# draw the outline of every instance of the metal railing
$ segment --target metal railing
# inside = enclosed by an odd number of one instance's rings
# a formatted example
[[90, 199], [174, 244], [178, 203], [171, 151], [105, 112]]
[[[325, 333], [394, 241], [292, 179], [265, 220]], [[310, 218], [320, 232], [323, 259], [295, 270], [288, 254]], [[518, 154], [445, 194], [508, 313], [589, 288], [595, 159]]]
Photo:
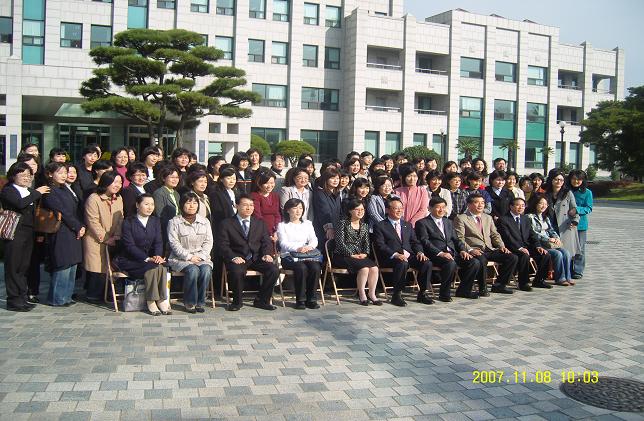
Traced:
[[389, 112], [397, 112], [399, 113], [401, 109], [400, 107], [393, 107], [381, 106], [367, 105], [366, 104], [365, 109], [370, 111]]
[[558, 88], [564, 89], [575, 90], [581, 90], [581, 87], [576, 85], [571, 85], [560, 84], [559, 83]]
[[563, 121], [567, 124], [565, 125], [576, 126], [580, 126], [581, 124], [581, 122], [577, 121], [558, 120], [557, 120], [557, 124], [558, 124], [562, 121]]
[[432, 69], [418, 68], [417, 66], [416, 71], [416, 72], [421, 73], [431, 74], [440, 75], [447, 75], [447, 71]]
[[440, 110], [422, 109], [414, 109], [414, 110], [417, 114], [436, 115], [446, 115], [447, 112], [445, 111]]
[[591, 90], [596, 93], [605, 94], [613, 94], [615, 93], [608, 89], [594, 88]]
[[391, 70], [395, 70], [399, 71], [402, 70], [402, 66], [396, 65], [381, 64], [375, 63], [371, 63], [367, 62], [367, 67], [373, 68], [386, 69]]

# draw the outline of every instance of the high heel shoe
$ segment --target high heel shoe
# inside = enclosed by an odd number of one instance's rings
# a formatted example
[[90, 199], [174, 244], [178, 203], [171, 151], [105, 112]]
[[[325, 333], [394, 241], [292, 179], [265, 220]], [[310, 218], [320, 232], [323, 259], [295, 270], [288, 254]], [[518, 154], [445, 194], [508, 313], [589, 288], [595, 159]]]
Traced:
[[369, 301], [374, 305], [378, 306], [382, 306], [383, 305], [382, 301], [381, 301], [377, 299], [368, 298], [368, 302]]
[[368, 299], [364, 299], [366, 300], [361, 300], [359, 301], [360, 305], [364, 306], [368, 306], [369, 302]]

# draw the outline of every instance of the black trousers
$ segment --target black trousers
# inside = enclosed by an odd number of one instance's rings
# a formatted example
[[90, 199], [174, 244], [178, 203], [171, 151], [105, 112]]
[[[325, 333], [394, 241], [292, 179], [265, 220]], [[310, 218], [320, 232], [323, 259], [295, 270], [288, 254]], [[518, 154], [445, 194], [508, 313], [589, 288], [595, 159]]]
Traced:
[[479, 284], [479, 287], [484, 286], [487, 278], [487, 268], [488, 260], [499, 264], [499, 273], [494, 286], [506, 286], [509, 282], [510, 278], [517, 267], [518, 257], [511, 253], [504, 253], [495, 249], [494, 251], [485, 251], [482, 255], [474, 257], [480, 262], [479, 272], [477, 276], [477, 280]]
[[246, 270], [254, 270], [259, 272], [263, 275], [257, 299], [264, 303], [269, 303], [273, 290], [279, 275], [279, 271], [275, 264], [266, 262], [260, 259], [252, 261], [247, 261], [242, 264], [236, 264], [230, 261], [225, 263], [227, 271], [227, 277], [229, 286], [233, 292], [233, 304], [242, 304], [242, 294], [244, 289], [246, 274]]
[[40, 266], [45, 260], [46, 251], [45, 234], [39, 233], [35, 236], [34, 244], [31, 256], [29, 269], [27, 274], [28, 284], [28, 294], [31, 295], [37, 296], [41, 293], [39, 289], [41, 280]]
[[419, 261], [415, 255], [411, 254], [406, 262], [398, 259], [392, 258], [383, 259], [382, 266], [393, 269], [392, 277], [393, 281], [393, 294], [396, 294], [404, 290], [407, 283], [407, 272], [411, 266], [411, 268], [418, 270], [418, 283], [421, 292], [426, 290], [430, 281], [432, 272], [432, 261], [428, 260], [424, 262]]
[[444, 297], [450, 297], [450, 289], [451, 281], [457, 268], [460, 268], [460, 274], [461, 282], [458, 291], [471, 291], [471, 287], [474, 279], [479, 269], [479, 261], [474, 259], [466, 260], [457, 254], [458, 255], [453, 255], [454, 260], [450, 260], [443, 257], [435, 256], [430, 259], [438, 266], [440, 266], [440, 270], [439, 274], [441, 281], [439, 296]]
[[316, 290], [319, 282], [321, 271], [321, 264], [316, 261], [294, 261], [288, 258], [281, 259], [282, 268], [294, 271], [294, 283], [296, 294], [296, 301], [307, 302], [311, 302], [316, 300]]
[[534, 278], [533, 283], [543, 282], [546, 278], [551, 260], [550, 254], [540, 254], [535, 250], [530, 250], [530, 256], [521, 252], [515, 253], [518, 259], [518, 261], [516, 269], [518, 273], [518, 281], [520, 286], [526, 285], [529, 283], [530, 261], [530, 257], [534, 258], [537, 265], [537, 272]]
[[18, 225], [15, 232], [14, 239], [9, 241], [5, 241], [4, 259], [5, 269], [5, 282], [7, 298], [7, 306], [20, 307], [25, 306], [28, 293], [28, 282], [27, 275], [30, 265], [30, 260], [34, 242], [34, 236], [32, 228]]

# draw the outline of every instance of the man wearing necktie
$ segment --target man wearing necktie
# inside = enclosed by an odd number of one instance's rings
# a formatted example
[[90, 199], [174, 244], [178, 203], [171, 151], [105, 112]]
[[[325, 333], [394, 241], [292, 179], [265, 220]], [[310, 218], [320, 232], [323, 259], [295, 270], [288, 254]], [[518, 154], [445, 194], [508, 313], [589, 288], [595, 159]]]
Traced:
[[399, 198], [395, 197], [386, 201], [387, 218], [374, 225], [373, 234], [374, 249], [378, 256], [379, 263], [384, 267], [393, 268], [393, 281], [394, 285], [391, 303], [402, 308], [408, 304], [401, 295], [407, 281], [407, 271], [411, 267], [419, 271], [418, 281], [420, 290], [417, 296], [417, 301], [426, 304], [433, 304], [432, 296], [427, 292], [432, 272], [432, 263], [424, 254], [422, 246], [418, 240], [410, 223], [403, 220], [404, 206]]
[[531, 257], [535, 259], [538, 268], [536, 274], [532, 283], [532, 287], [539, 288], [553, 288], [545, 280], [551, 259], [547, 250], [539, 246], [540, 242], [536, 233], [531, 228], [531, 223], [524, 214], [525, 208], [525, 201], [521, 198], [515, 198], [511, 200], [508, 214], [499, 218], [498, 223], [498, 230], [508, 248], [517, 256], [518, 260], [517, 266], [519, 289], [526, 291], [531, 291], [532, 289], [529, 284], [530, 262]]

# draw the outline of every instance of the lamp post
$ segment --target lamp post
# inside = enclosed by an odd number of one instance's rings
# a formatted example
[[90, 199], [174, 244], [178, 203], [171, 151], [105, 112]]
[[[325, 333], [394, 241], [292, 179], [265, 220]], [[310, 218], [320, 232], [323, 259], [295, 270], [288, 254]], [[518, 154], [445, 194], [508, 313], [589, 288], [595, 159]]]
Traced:
[[443, 163], [446, 161], [447, 157], [446, 133], [446, 132], [445, 128], [444, 130], [443, 128], [440, 129], [441, 143], [441, 157], [443, 161]]
[[564, 167], [566, 164], [566, 158], [565, 160], [566, 154], [566, 147], [564, 138], [566, 122], [562, 120], [559, 123], [561, 138], [561, 148], [560, 163], [560, 167]]

